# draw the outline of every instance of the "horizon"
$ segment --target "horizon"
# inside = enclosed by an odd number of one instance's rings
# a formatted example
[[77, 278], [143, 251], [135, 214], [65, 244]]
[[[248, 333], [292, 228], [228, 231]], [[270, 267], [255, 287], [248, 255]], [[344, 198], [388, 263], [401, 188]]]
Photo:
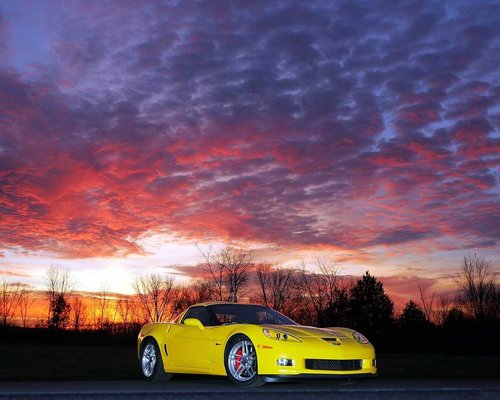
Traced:
[[112, 2], [5, 1], [0, 4], [0, 279], [27, 284], [39, 291], [44, 287], [44, 273], [51, 264], [67, 266], [84, 292], [97, 292], [104, 283], [115, 293], [131, 294], [134, 277], [149, 273], [164, 273], [181, 283], [197, 277], [202, 251], [232, 246], [253, 250], [256, 260], [292, 268], [302, 262], [312, 271], [315, 258], [334, 260], [344, 275], [360, 276], [367, 270], [379, 279], [398, 306], [418, 297], [417, 281], [432, 294], [450, 292], [464, 257], [477, 253], [491, 261], [493, 272], [500, 277], [500, 195], [500, 33], [497, 18], [500, 6], [488, 1], [472, 4], [466, 1], [436, 3], [332, 2], [314, 1], [302, 4], [285, 4], [275, 1], [231, 3], [198, 2], [130, 4]]

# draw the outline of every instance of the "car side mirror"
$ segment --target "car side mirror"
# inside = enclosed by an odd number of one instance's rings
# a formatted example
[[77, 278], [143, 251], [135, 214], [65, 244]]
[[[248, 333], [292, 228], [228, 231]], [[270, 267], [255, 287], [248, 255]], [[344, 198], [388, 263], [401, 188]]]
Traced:
[[197, 327], [201, 330], [204, 330], [205, 328], [204, 326], [199, 319], [195, 318], [188, 318], [184, 320], [184, 324], [187, 326], [190, 326]]

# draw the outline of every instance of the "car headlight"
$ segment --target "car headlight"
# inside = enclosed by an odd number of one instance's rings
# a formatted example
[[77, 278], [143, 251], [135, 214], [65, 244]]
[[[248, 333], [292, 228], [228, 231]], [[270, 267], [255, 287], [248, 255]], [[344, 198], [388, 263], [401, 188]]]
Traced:
[[354, 331], [353, 331], [352, 335], [353, 337], [358, 343], [363, 344], [368, 344], [369, 342], [369, 341], [365, 336], [358, 332]]
[[303, 341], [296, 337], [285, 332], [284, 332], [277, 330], [265, 328], [263, 328], [262, 331], [264, 335], [271, 339], [283, 341], [294, 342], [301, 342]]

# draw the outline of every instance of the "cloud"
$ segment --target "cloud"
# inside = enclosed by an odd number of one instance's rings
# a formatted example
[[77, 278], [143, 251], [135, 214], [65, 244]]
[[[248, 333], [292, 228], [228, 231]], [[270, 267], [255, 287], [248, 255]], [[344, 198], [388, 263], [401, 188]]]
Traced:
[[5, 276], [9, 277], [22, 278], [26, 278], [30, 277], [30, 275], [21, 273], [15, 271], [7, 270], [0, 270], [0, 276], [5, 277]]
[[5, 18], [0, 9], [0, 56], [5, 59], [6, 56], [7, 58], [7, 40], [8, 26], [5, 20]]
[[384, 284], [384, 289], [394, 303], [397, 311], [401, 312], [409, 301], [412, 300], [421, 306], [421, 298], [419, 290], [419, 285], [428, 301], [434, 295], [440, 294], [442, 290], [436, 291], [437, 286], [438, 288], [439, 279], [428, 278], [424, 278], [416, 276], [386, 276], [379, 279]]
[[205, 2], [143, 5], [89, 2], [84, 5], [68, 4], [54, 9], [48, 37], [55, 58], [48, 65], [39, 65], [36, 71], [0, 68], [0, 242], [3, 249], [19, 246], [32, 251], [43, 250], [71, 258], [144, 253], [137, 240], [156, 232], [168, 232], [180, 238], [261, 243], [273, 246], [324, 247], [365, 252], [379, 246], [392, 246], [443, 239], [454, 240], [458, 248], [498, 245], [498, 114], [499, 94], [495, 78], [499, 38], [494, 5], [407, 3], [388, 8], [386, 2], [360, 3], [355, 2], [286, 4], [277, 2], [223, 3]]

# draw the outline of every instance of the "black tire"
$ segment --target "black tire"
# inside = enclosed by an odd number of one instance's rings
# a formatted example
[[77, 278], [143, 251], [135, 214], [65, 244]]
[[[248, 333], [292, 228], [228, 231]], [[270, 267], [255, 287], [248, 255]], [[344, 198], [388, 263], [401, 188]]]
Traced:
[[[257, 356], [254, 345], [249, 338], [241, 333], [232, 337], [226, 346], [224, 354], [224, 363], [227, 376], [232, 383], [240, 386], [251, 387], [261, 386], [265, 383], [262, 377], [258, 375], [258, 363]], [[241, 353], [238, 353], [241, 348]]]
[[141, 348], [139, 362], [141, 373], [145, 380], [156, 382], [165, 382], [171, 379], [172, 374], [165, 372], [159, 347], [155, 339], [151, 338], [146, 338], [141, 345]]

